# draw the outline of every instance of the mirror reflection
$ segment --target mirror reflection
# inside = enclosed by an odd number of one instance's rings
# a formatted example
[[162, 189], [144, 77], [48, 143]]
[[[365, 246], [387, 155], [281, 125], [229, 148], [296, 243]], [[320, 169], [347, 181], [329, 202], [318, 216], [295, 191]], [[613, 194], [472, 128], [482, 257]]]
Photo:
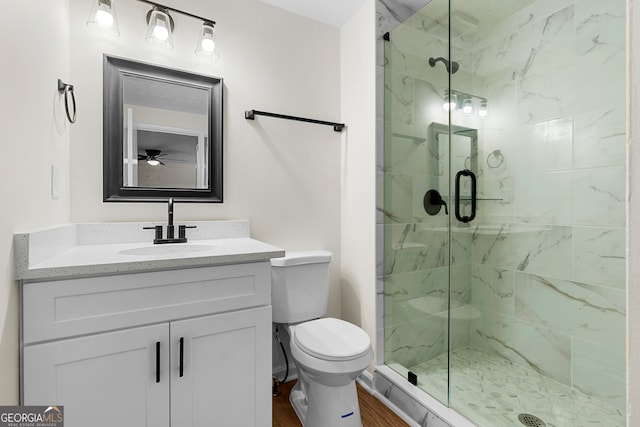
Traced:
[[204, 89], [174, 84], [169, 81], [161, 81], [140, 76], [123, 76], [123, 121], [124, 125], [123, 140], [123, 182], [126, 187], [182, 188], [207, 188], [208, 120], [208, 93]]
[[434, 122], [430, 124], [429, 131], [430, 135], [429, 140], [431, 152], [436, 154], [431, 161], [430, 170], [437, 171], [438, 176], [448, 176], [449, 170], [454, 171], [468, 169], [478, 175], [478, 133], [477, 129], [469, 128], [453, 125], [450, 126]]

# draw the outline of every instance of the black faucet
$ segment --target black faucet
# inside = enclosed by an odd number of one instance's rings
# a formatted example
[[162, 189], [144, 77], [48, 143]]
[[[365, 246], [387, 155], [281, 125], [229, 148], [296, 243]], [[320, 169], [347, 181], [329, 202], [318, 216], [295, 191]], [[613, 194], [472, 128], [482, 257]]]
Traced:
[[194, 226], [178, 225], [179, 233], [177, 238], [175, 237], [174, 214], [173, 207], [174, 209], [174, 202], [173, 198], [168, 198], [168, 218], [166, 238], [163, 238], [163, 226], [160, 225], [148, 227], [143, 227], [143, 229], [151, 229], [155, 230], [155, 237], [153, 241], [154, 244], [177, 243], [187, 243], [186, 233], [186, 229], [191, 228], [197, 228]]
[[167, 235], [167, 239], [173, 239], [174, 237], [174, 232], [173, 215], [174, 217], [173, 208], [173, 198], [169, 197], [171, 198], [168, 198], [168, 214]]

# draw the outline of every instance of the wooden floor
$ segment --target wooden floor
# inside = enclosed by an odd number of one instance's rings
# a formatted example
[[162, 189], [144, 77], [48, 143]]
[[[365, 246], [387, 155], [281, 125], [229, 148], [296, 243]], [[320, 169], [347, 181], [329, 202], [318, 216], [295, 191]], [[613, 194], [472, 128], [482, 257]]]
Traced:
[[[360, 405], [363, 427], [404, 427], [409, 426], [381, 402], [357, 384], [358, 397]], [[296, 415], [288, 400], [289, 393], [296, 381], [292, 381], [278, 386], [278, 395], [273, 398], [273, 427], [301, 427], [302, 425]]]

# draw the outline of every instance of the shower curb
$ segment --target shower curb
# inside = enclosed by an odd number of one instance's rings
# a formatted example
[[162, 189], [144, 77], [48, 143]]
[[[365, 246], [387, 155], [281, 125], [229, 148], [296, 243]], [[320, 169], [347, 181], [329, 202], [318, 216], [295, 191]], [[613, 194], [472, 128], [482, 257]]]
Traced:
[[447, 407], [417, 387], [411, 384], [388, 366], [382, 365], [376, 367], [373, 380], [375, 395], [386, 404], [383, 399], [388, 400], [390, 409], [394, 407], [402, 413], [401, 418], [411, 420], [411, 425], [434, 427], [477, 427], [476, 425], [454, 410]]
[[357, 382], [362, 388], [381, 402], [411, 427], [423, 427], [409, 416], [401, 409], [374, 388], [375, 379], [374, 375], [367, 371], [365, 371], [357, 378]]

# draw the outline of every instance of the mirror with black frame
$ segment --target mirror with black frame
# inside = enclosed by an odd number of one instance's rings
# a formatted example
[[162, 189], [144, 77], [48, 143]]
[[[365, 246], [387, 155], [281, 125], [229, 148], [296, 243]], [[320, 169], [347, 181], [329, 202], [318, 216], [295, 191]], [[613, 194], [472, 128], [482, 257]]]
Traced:
[[105, 55], [103, 71], [103, 95], [104, 201], [131, 202], [154, 202], [165, 201], [170, 197], [182, 202], [222, 202], [222, 79]]

